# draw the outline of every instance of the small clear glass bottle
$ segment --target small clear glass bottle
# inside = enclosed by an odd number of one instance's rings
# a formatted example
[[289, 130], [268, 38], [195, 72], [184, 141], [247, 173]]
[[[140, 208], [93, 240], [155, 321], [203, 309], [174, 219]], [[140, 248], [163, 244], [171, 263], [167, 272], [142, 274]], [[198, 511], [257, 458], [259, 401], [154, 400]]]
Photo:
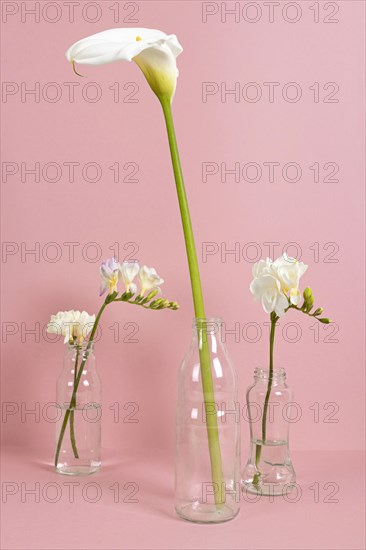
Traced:
[[59, 408], [58, 420], [56, 426], [56, 443], [55, 468], [58, 473], [69, 475], [87, 475], [95, 472], [101, 467], [101, 440], [102, 392], [101, 381], [96, 368], [96, 362], [94, 352], [94, 344], [85, 343], [81, 344], [68, 344], [65, 355], [63, 369], [57, 381], [56, 401]]
[[[176, 422], [175, 502], [176, 513], [182, 518], [196, 523], [218, 523], [230, 520], [238, 514], [240, 506], [240, 409], [237, 399], [237, 378], [236, 373], [222, 339], [221, 319], [216, 318], [194, 319], [191, 345], [179, 371], [178, 378], [178, 396]], [[212, 390], [209, 404], [204, 403], [200, 353], [206, 341], [208, 345], [209, 353], [208, 369], [212, 373]], [[216, 460], [213, 465], [209, 449], [208, 432], [216, 430], [212, 420], [216, 423], [218, 436], [215, 442], [214, 449]], [[220, 480], [220, 484], [213, 480]]]
[[[250, 454], [242, 477], [243, 491], [264, 495], [281, 495], [289, 493], [293, 489], [296, 478], [289, 451], [289, 427], [292, 416], [291, 409], [293, 401], [293, 393], [286, 383], [286, 374], [284, 368], [274, 369], [271, 380], [267, 369], [257, 368], [254, 374], [254, 384], [248, 388], [246, 396], [250, 427]], [[265, 416], [265, 431], [262, 423]]]

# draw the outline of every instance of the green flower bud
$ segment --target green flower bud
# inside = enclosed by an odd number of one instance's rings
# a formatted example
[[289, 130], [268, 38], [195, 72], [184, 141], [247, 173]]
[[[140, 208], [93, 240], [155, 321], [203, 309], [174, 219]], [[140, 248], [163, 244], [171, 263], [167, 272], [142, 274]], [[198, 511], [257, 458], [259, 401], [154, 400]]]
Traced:
[[324, 324], [330, 324], [332, 321], [328, 318], [320, 318], [318, 319], [319, 321], [320, 322]]
[[130, 291], [129, 292], [125, 291], [121, 296], [122, 301], [127, 301], [131, 299], [134, 295], [134, 293]]
[[114, 301], [114, 299], [118, 296], [118, 292], [116, 291], [113, 292], [107, 296], [105, 302], [108, 304]]
[[304, 301], [305, 299], [306, 301], [308, 297], [312, 295], [312, 291], [310, 287], [306, 287], [303, 292]]
[[152, 309], [156, 309], [160, 308], [160, 307], [162, 300], [163, 299], [157, 299], [159, 300], [155, 300], [151, 302], [150, 301], [149, 307]]
[[148, 295], [147, 294], [146, 301], [149, 301], [157, 295], [158, 291], [157, 287], [156, 289], [152, 290]]
[[319, 307], [321, 308], [317, 308], [313, 314], [314, 316], [318, 316], [319, 315], [323, 312], [323, 308]]
[[314, 298], [311, 287], [306, 287], [303, 293], [304, 301], [302, 308], [305, 312], [310, 312], [313, 306], [314, 302]]

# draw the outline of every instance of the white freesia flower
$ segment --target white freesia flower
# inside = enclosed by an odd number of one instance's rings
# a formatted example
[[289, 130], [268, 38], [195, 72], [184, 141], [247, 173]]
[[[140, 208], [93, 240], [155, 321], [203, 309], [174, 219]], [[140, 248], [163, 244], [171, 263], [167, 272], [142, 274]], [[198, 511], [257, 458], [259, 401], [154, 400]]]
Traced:
[[143, 72], [151, 88], [159, 98], [168, 98], [171, 102], [175, 92], [178, 74], [176, 59], [183, 50], [175, 35], [167, 35], [163, 32], [158, 30], [142, 28], [115, 28], [92, 35], [77, 42], [70, 47], [66, 53], [67, 59], [74, 64], [75, 62], [80, 64], [99, 65], [110, 63], [121, 60], [130, 61], [134, 60]]
[[160, 291], [159, 286], [165, 282], [162, 278], [161, 279], [154, 268], [149, 268], [145, 265], [140, 268], [139, 274], [139, 278], [141, 285], [140, 295], [143, 295], [145, 292], [156, 289]]
[[100, 273], [102, 281], [100, 289], [100, 295], [104, 294], [108, 289], [108, 293], [111, 294], [117, 290], [118, 281], [121, 275], [120, 268], [120, 264], [113, 257], [112, 259], [108, 259], [103, 262], [100, 268]]
[[92, 330], [95, 320], [95, 315], [90, 315], [85, 311], [77, 311], [72, 310], [68, 311], [59, 311], [56, 315], [52, 315], [49, 323], [47, 327], [47, 332], [53, 334], [62, 334], [64, 337], [64, 343], [72, 342], [82, 343], [87, 335]]
[[272, 267], [273, 263], [271, 259], [267, 258], [266, 260], [261, 260], [253, 265], [252, 272], [253, 276], [255, 277], [259, 277], [266, 274], [272, 274]]
[[308, 266], [301, 262], [284, 254], [274, 262], [272, 266], [277, 278], [281, 285], [281, 289], [284, 294], [288, 295], [292, 304], [298, 305], [301, 299], [301, 294], [299, 288], [300, 277], [306, 272]]
[[136, 293], [138, 287], [133, 282], [136, 276], [138, 275], [140, 268], [139, 264], [136, 262], [130, 262], [126, 261], [121, 264], [120, 269], [122, 279], [125, 286], [126, 292], [131, 292]]
[[72, 331], [71, 327], [72, 323], [73, 313], [72, 311], [59, 311], [56, 315], [52, 315], [50, 321], [47, 326], [47, 332], [51, 334], [58, 334], [56, 335], [62, 334], [65, 338], [63, 343], [67, 343], [70, 339], [70, 335]]
[[250, 289], [255, 299], [261, 301], [264, 309], [267, 313], [275, 312], [280, 317], [284, 315], [285, 309], [288, 305], [288, 300], [282, 293], [280, 284], [274, 275], [264, 274], [254, 278], [250, 286]]
[[252, 271], [254, 279], [251, 281], [250, 289], [255, 299], [261, 301], [264, 309], [268, 313], [275, 312], [278, 317], [283, 316], [290, 302], [296, 306], [300, 302], [301, 296], [299, 288], [300, 277], [305, 273], [308, 266], [290, 257], [283, 255], [274, 262], [271, 259], [261, 260], [254, 265]]

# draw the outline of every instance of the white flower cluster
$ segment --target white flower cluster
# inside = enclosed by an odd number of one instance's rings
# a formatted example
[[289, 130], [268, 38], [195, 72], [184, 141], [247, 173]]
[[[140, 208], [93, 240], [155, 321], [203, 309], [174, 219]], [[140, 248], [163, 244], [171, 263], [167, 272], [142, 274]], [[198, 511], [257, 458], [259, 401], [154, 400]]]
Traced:
[[95, 321], [95, 315], [90, 315], [85, 311], [77, 311], [72, 310], [68, 311], [59, 311], [56, 315], [52, 315], [47, 327], [47, 332], [52, 334], [63, 335], [64, 337], [64, 343], [76, 343], [81, 344], [92, 329]]
[[[121, 263], [117, 262], [115, 258], [104, 260], [100, 268], [100, 273], [102, 281], [100, 292], [101, 295], [108, 291], [108, 295], [118, 292], [118, 283], [122, 279], [124, 286], [124, 293], [118, 301], [129, 301], [133, 295], [137, 293], [137, 286], [134, 281], [138, 277], [140, 289], [133, 302], [128, 302], [151, 309], [165, 309], [167, 308], [175, 310], [180, 307], [177, 303], [162, 299], [163, 298], [150, 302], [151, 299], [161, 292], [160, 286], [165, 281], [159, 276], [154, 268], [150, 268], [145, 265], [141, 267], [137, 262], [125, 262]], [[90, 315], [85, 311], [60, 311], [56, 315], [52, 315], [47, 327], [47, 332], [53, 334], [64, 335], [64, 343], [78, 344], [82, 344], [86, 337], [92, 329], [96, 319], [96, 315]], [[109, 300], [114, 302], [115, 295]], [[109, 303], [107, 298], [105, 303]]]
[[119, 263], [113, 258], [103, 262], [100, 271], [102, 282], [100, 290], [100, 295], [104, 294], [107, 290], [109, 294], [117, 291], [118, 283], [121, 278], [126, 292], [130, 292], [135, 295], [137, 291], [137, 286], [134, 282], [137, 276], [140, 284], [139, 296], [143, 296], [147, 292], [154, 290], [160, 291], [160, 286], [165, 281], [159, 276], [154, 268], [150, 268], [145, 265], [141, 267], [137, 262], [127, 262]]
[[298, 305], [301, 299], [301, 293], [299, 289], [299, 284], [301, 276], [306, 272], [308, 266], [301, 262], [293, 258], [284, 255], [273, 262], [271, 259], [261, 260], [254, 265], [252, 272], [254, 278], [250, 285], [250, 289], [255, 299], [261, 301], [264, 309], [268, 313], [275, 312], [278, 317], [284, 316], [286, 308], [291, 304]]

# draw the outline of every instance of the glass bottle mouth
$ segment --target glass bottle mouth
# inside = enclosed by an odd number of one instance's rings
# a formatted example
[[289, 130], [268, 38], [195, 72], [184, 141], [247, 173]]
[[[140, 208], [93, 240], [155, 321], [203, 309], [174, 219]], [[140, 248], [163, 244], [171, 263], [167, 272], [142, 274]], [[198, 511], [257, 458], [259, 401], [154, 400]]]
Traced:
[[[256, 367], [254, 374], [255, 379], [265, 380], [269, 380], [269, 369], [265, 369], [260, 367]], [[275, 380], [285, 380], [286, 376], [286, 372], [284, 368], [274, 368], [273, 371], [272, 379]]]
[[70, 350], [80, 351], [84, 351], [88, 348], [89, 351], [92, 351], [94, 348], [94, 342], [90, 343], [86, 340], [85, 340], [81, 343], [79, 343], [75, 341], [73, 342], [68, 342], [67, 346], [69, 351]]
[[217, 333], [221, 330], [222, 320], [220, 317], [212, 317], [200, 318], [198, 317], [193, 319], [192, 326], [194, 330], [206, 330], [207, 333], [212, 334]]

